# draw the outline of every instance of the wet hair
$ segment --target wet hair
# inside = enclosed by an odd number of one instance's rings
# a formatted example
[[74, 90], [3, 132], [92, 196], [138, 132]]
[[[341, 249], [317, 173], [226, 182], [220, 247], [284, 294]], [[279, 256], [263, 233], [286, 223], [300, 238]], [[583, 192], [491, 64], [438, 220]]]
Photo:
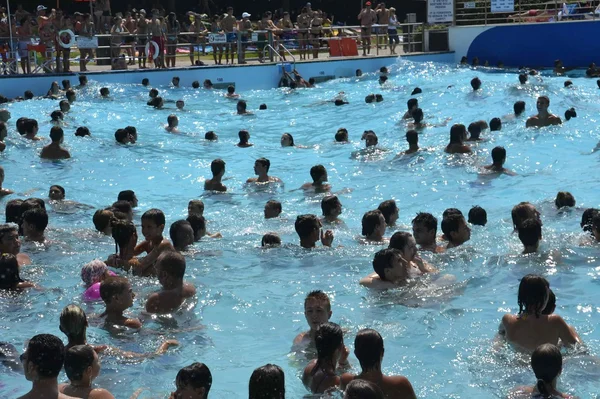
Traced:
[[382, 95], [380, 94], [376, 94], [375, 97], [376, 102], [380, 102], [384, 101], [384, 99]]
[[[592, 221], [591, 227], [596, 230], [599, 231], [600, 231], [600, 214], [596, 213], [593, 218]], [[592, 231], [593, 233], [593, 230]]]
[[61, 80], [63, 81], [61, 82], [64, 89], [64, 90], [68, 90], [71, 86], [71, 84], [69, 80], [67, 79], [63, 79], [65, 80]]
[[111, 223], [113, 216], [113, 212], [107, 209], [102, 210], [97, 210], [94, 214], [93, 219], [93, 223], [97, 231], [103, 232]]
[[85, 336], [88, 323], [86, 314], [82, 308], [74, 304], [69, 304], [61, 311], [59, 325], [60, 331], [66, 335], [69, 341], [81, 342], [85, 342]]
[[472, 79], [470, 83], [473, 90], [478, 90], [481, 86], [481, 80], [477, 77], [476, 77]]
[[548, 301], [545, 308], [544, 309], [541, 314], [544, 315], [548, 315], [553, 314], [556, 308], [556, 297], [554, 293], [550, 288], [549, 291], [549, 296]]
[[56, 110], [51, 113], [51, 120], [54, 121], [64, 120], [64, 113], [63, 115], [62, 111]]
[[333, 195], [328, 195], [321, 200], [321, 209], [324, 216], [329, 216], [334, 207], [340, 202], [337, 196]]
[[263, 104], [265, 103], [261, 104], [260, 103], [259, 110], [267, 110], [267, 104]]
[[318, 301], [321, 302], [325, 302], [326, 304], [327, 311], [331, 311], [331, 303], [329, 298], [327, 294], [324, 292], [320, 290], [315, 290], [310, 292], [309, 292], [305, 298], [304, 303], [305, 308], [307, 304], [307, 303], [312, 300]]
[[194, 199], [192, 200], [190, 200], [188, 204], [188, 208], [194, 206], [201, 208], [200, 214], [202, 215], [204, 211], [205, 206], [202, 200]]
[[385, 270], [392, 267], [392, 262], [395, 257], [401, 257], [401, 252], [396, 249], [392, 248], [387, 248], [379, 251], [375, 254], [372, 262], [374, 270], [381, 279], [385, 281]]
[[127, 278], [119, 276], [109, 276], [101, 282], [100, 289], [100, 295], [102, 300], [107, 304], [111, 302], [113, 297], [121, 294], [129, 288], [129, 282]]
[[466, 129], [464, 125], [462, 124], [455, 124], [451, 127], [450, 134], [450, 143], [457, 144], [459, 144], [463, 142], [464, 138], [466, 135]]
[[381, 73], [388, 73], [388, 71], [387, 67], [383, 66], [382, 66], [379, 71]]
[[178, 122], [178, 117], [176, 115], [172, 114], [168, 116], [167, 121], [169, 126], [172, 126], [177, 120]]
[[261, 245], [262, 247], [269, 246], [277, 246], [281, 244], [281, 239], [277, 233], [268, 233], [264, 234], [261, 240]]
[[22, 222], [26, 222], [34, 226], [37, 231], [42, 232], [45, 230], [48, 224], [48, 215], [45, 209], [41, 208], [33, 208], [35, 209], [30, 209], [23, 213], [22, 218]]
[[276, 200], [270, 200], [266, 202], [266, 207], [272, 207], [276, 209], [280, 214], [282, 211], [282, 203]]
[[205, 133], [205, 138], [206, 140], [215, 141], [219, 138], [218, 137], [214, 131], [209, 131]]
[[548, 96], [540, 96], [539, 95], [538, 100], [543, 100], [547, 102], [549, 106], [550, 103], [550, 100]]
[[170, 228], [169, 229], [169, 235], [174, 246], [176, 247], [180, 247], [179, 237], [178, 233], [182, 231], [187, 227], [188, 227], [193, 230], [192, 226], [191, 225], [189, 221], [181, 219], [183, 220], [178, 220], [171, 224]]
[[90, 130], [86, 127], [79, 127], [76, 129], [75, 136], [80, 137], [90, 136]]
[[569, 87], [573, 85], [573, 82], [570, 80], [568, 80], [564, 82], [564, 86], [565, 88]]
[[128, 135], [128, 132], [124, 129], [120, 129], [116, 130], [114, 135], [116, 141], [122, 144], [125, 144], [125, 141]]
[[424, 115], [423, 112], [421, 108], [417, 108], [411, 112], [411, 115], [414, 120], [415, 123], [420, 123], [423, 119]]
[[375, 96], [374, 94], [370, 94], [365, 97], [365, 102], [367, 103], [371, 103], [375, 101]]
[[196, 214], [190, 214], [186, 219], [189, 223], [191, 226], [194, 233], [194, 235], [195, 239], [197, 235], [200, 230], [202, 230], [206, 231], [206, 220], [202, 215]]
[[491, 151], [491, 153], [492, 159], [494, 164], [503, 164], [506, 157], [506, 151], [504, 147], [498, 146]]
[[555, 380], [562, 370], [562, 355], [559, 348], [551, 344], [543, 344], [536, 348], [532, 354], [531, 359], [531, 366], [537, 379], [538, 379], [536, 386], [543, 398], [547, 398], [549, 399], [554, 397], [551, 393], [548, 387]]
[[22, 117], [20, 118], [18, 118], [16, 122], [16, 128], [19, 134], [23, 136], [24, 135], [27, 133], [26, 128], [26, 124], [25, 122], [30, 118]]
[[310, 170], [310, 174], [313, 181], [317, 181], [318, 180], [324, 176], [328, 175], [327, 174], [325, 167], [322, 165], [314, 165]]
[[355, 348], [354, 352], [361, 366], [363, 372], [367, 372], [376, 369], [379, 365], [384, 352], [384, 346], [383, 339], [379, 333], [372, 329], [363, 329], [358, 332], [355, 338], [354, 344]]
[[104, 87], [100, 89], [100, 92], [101, 96], [105, 97], [109, 95], [110, 93], [109, 89], [105, 87]]
[[64, 132], [62, 128], [58, 126], [53, 126], [50, 131], [50, 137], [53, 143], [58, 142], [62, 140], [64, 136]]
[[482, 207], [478, 206], [474, 206], [469, 210], [468, 217], [468, 222], [474, 225], [476, 225], [485, 226], [487, 222], [487, 212]]
[[451, 214], [443, 217], [441, 224], [441, 228], [444, 235], [448, 238], [450, 238], [450, 234], [458, 231], [462, 221], [464, 224], [464, 216], [461, 214]]
[[411, 145], [416, 144], [418, 144], [418, 132], [414, 130], [409, 130], [406, 134], [406, 138], [407, 142]]
[[157, 89], [153, 88], [149, 91], [149, 96], [153, 98], [157, 97], [159, 93]]
[[19, 199], [14, 199], [7, 202], [5, 209], [6, 223], [13, 223], [20, 224], [22, 213], [20, 209], [22, 204], [23, 200]]
[[407, 107], [409, 111], [414, 107], [418, 107], [418, 99], [414, 98], [412, 98], [407, 101]]
[[525, 84], [528, 80], [528, 75], [524, 73], [520, 73], [518, 77], [521, 84]]
[[373, 142], [374, 139], [374, 144], [371, 145], [377, 145], [378, 143], [378, 138], [376, 134], [371, 130], [368, 131], [365, 131], [365, 132], [362, 139], [366, 141], [367, 146], [371, 146], [369, 145], [369, 141]]
[[502, 127], [502, 123], [501, 119], [496, 117], [491, 120], [489, 124], [490, 130], [491, 131], [500, 131]]
[[319, 228], [319, 221], [316, 215], [310, 214], [298, 215], [295, 222], [295, 230], [300, 238], [306, 237], [313, 233], [315, 229], [318, 230]]
[[247, 102], [244, 100], [239, 100], [237, 103], [237, 108], [240, 108], [245, 111], [247, 107]]
[[545, 304], [550, 286], [548, 281], [542, 276], [531, 274], [529, 274], [522, 278], [519, 286], [518, 295], [519, 314], [525, 313], [531, 309], [538, 319], [542, 311], [545, 308]]
[[542, 225], [540, 221], [534, 218], [530, 218], [525, 220], [518, 229], [519, 240], [520, 239], [524, 246], [532, 246], [537, 244], [541, 238], [542, 234]]
[[335, 141], [338, 142], [347, 142], [348, 140], [348, 133], [347, 129], [343, 128], [339, 128], [341, 129], [338, 129], [335, 135]]
[[239, 140], [240, 140], [240, 144], [245, 144], [249, 142], [250, 137], [250, 133], [246, 130], [240, 130], [238, 134]]
[[70, 103], [72, 98], [73, 102], [76, 98], [76, 94], [75, 92], [72, 88], [68, 88], [66, 92], [66, 97]]
[[24, 98], [25, 100], [29, 100], [34, 98], [34, 95], [32, 91], [28, 90], [24, 92]]
[[233, 85], [229, 85], [227, 88], [227, 92], [230, 94], [233, 94], [235, 91], [235, 87]]
[[294, 146], [295, 144], [294, 145], [294, 140], [293, 136], [289, 133], [285, 133], [283, 134], [282, 135], [282, 139], [287, 136], [288, 137], [290, 142], [290, 146]]
[[557, 194], [555, 201], [555, 204], [557, 208], [568, 207], [574, 207], [576, 203], [574, 196], [569, 192], [564, 192], [562, 191]]
[[211, 162], [211, 171], [214, 177], [220, 173], [225, 170], [225, 162], [221, 159], [216, 159]]
[[565, 118], [567, 121], [578, 116], [577, 115], [575, 108], [571, 108], [566, 111], [565, 112]]
[[313, 375], [320, 369], [324, 361], [332, 358], [336, 350], [338, 350], [343, 344], [343, 332], [341, 328], [337, 323], [328, 322], [320, 325], [317, 329], [315, 337], [315, 344], [317, 351], [317, 360], [312, 372]]
[[23, 122], [22, 126], [23, 128], [23, 133], [19, 132], [23, 135], [28, 135], [26, 134], [32, 133], [35, 128], [38, 128], [38, 124], [37, 120], [28, 118], [26, 118]]
[[174, 251], [166, 251], [159, 256], [160, 261], [166, 265], [162, 270], [170, 276], [176, 279], [183, 279], [185, 274], [186, 268], [186, 262], [185, 257], [178, 252]]
[[531, 218], [535, 216], [530, 208], [534, 206], [528, 202], [522, 202], [513, 207], [511, 214], [512, 220], [515, 228], [518, 229], [525, 220]]
[[335, 99], [334, 104], [336, 106], [341, 106], [346, 104], [350, 104], [349, 103], [341, 99]]
[[133, 208], [130, 201], [128, 200], [124, 200], [118, 199], [118, 201], [114, 202], [111, 207], [112, 209], [123, 213], [128, 215], [133, 212]]
[[479, 139], [482, 129], [481, 124], [477, 123], [478, 122], [474, 122], [468, 125], [468, 131], [470, 134], [470, 138], [473, 139]]
[[[355, 76], [360, 77], [358, 76], [362, 76], [362, 71], [361, 69], [357, 69], [355, 72]], [[306, 8], [304, 8], [303, 7], [303, 12], [305, 12], [304, 10], [306, 10]]]
[[[590, 232], [592, 231], [592, 227], [594, 216], [596, 216], [599, 212], [599, 210], [594, 208], [588, 208], [583, 212], [580, 225], [584, 232]], [[8, 203], [7, 205], [7, 212], [8, 210]]]
[[172, 78], [172, 82], [175, 81], [179, 82], [180, 80], [181, 79], [177, 76], [176, 76]]
[[391, 216], [395, 213], [398, 208], [395, 201], [393, 200], [386, 200], [381, 203], [378, 207], [378, 209], [383, 215], [387, 225], [388, 223], [389, 225]]
[[149, 220], [156, 224], [156, 226], [165, 225], [166, 222], [165, 215], [160, 209], [153, 208], [143, 213], [141, 219], [142, 221], [147, 220]]
[[21, 214], [31, 209], [38, 208], [46, 209], [45, 204], [45, 203], [42, 199], [38, 198], [30, 198], [25, 200], [21, 203], [20, 208]]
[[416, 87], [411, 93], [411, 95], [421, 94], [422, 93], [422, 89], [418, 87]]
[[213, 85], [212, 81], [209, 79], [205, 79], [203, 83], [204, 86], [207, 86], [212, 87]]
[[163, 104], [164, 106], [164, 101], [162, 97], [158, 96], [152, 99], [146, 104], [155, 108], [160, 108]]
[[[87, 79], [88, 80], [86, 75], [79, 75], [78, 79], [81, 85], [82, 84], [87, 83]], [[146, 78], [145, 80], [147, 80]]]
[[11, 289], [15, 289], [19, 283], [25, 281], [20, 278], [18, 261], [15, 255], [4, 253], [0, 255], [0, 289], [6, 290]]
[[254, 370], [249, 381], [249, 399], [285, 399], [285, 376], [283, 370], [278, 365], [268, 364]]
[[433, 231], [437, 232], [437, 222], [438, 224], [437, 218], [435, 218], [432, 214], [428, 213], [420, 212], [421, 213], [417, 213], [416, 217], [412, 220], [411, 224], [423, 224], [428, 231], [435, 230]]
[[378, 210], [367, 211], [363, 216], [362, 221], [362, 235], [367, 236], [373, 233], [375, 229], [380, 222], [379, 216], [383, 214]]
[[402, 251], [405, 249], [409, 242], [409, 241], [412, 236], [413, 235], [407, 232], [396, 232], [391, 236], [389, 244], [389, 248], [394, 249], [398, 249], [396, 250]]
[[36, 366], [39, 377], [43, 379], [50, 379], [57, 378], [63, 366], [65, 354], [64, 346], [61, 340], [56, 336], [48, 334], [40, 334], [31, 338], [27, 347], [27, 361], [32, 363]]
[[380, 84], [384, 84], [386, 81], [387, 83], [388, 77], [384, 75], [385, 76], [380, 76], [379, 78], [379, 82]]
[[346, 399], [384, 399], [385, 397], [381, 389], [375, 384], [365, 380], [361, 379], [354, 379], [347, 385], [345, 390], [344, 397]]
[[70, 348], [66, 351], [64, 365], [67, 376], [71, 382], [80, 381], [83, 377], [83, 375], [88, 367], [92, 366], [95, 357], [93, 348], [88, 345], [78, 345]]
[[[70, 110], [70, 106], [69, 101], [65, 100], [61, 100], [59, 103], [60, 111], [64, 112], [68, 112]], [[64, 118], [64, 115], [63, 116]]]
[[513, 108], [514, 112], [517, 116], [523, 113], [525, 110], [526, 105], [524, 101], [518, 101], [514, 103]]
[[[119, 201], [117, 202], [124, 201], [128, 202], [131, 204], [133, 203], [135, 198], [136, 198], [135, 193], [133, 190], [124, 190], [120, 192], [119, 192], [117, 200]], [[114, 203], [112, 207], [115, 207]], [[126, 213], [128, 213], [123, 210], [122, 211]]]
[[116, 245], [121, 248], [127, 245], [133, 237], [136, 232], [136, 227], [132, 222], [125, 220], [112, 220], [112, 237], [114, 240]]
[[208, 397], [208, 394], [212, 385], [212, 375], [208, 367], [202, 363], [196, 362], [179, 370], [176, 377], [176, 385], [179, 387], [191, 387], [195, 389], [204, 388], [204, 394], [205, 398]]

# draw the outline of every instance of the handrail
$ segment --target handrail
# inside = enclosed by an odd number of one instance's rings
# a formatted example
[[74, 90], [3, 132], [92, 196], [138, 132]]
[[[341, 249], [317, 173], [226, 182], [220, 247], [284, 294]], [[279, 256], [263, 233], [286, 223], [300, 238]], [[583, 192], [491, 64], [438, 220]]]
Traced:
[[[268, 44], [264, 46], [263, 52], [269, 49], [275, 53], [279, 58], [282, 63], [288, 61], [270, 44]], [[295, 70], [296, 60], [294, 56], [284, 45], [280, 44], [279, 43], [279, 47], [282, 47], [292, 58], [294, 70]]]

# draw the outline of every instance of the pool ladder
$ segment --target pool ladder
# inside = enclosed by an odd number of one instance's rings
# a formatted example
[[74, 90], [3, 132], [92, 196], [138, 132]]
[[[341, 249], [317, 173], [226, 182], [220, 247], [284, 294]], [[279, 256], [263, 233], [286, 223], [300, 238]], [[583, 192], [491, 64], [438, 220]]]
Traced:
[[[263, 54], [268, 50], [269, 50], [273, 53], [278, 56], [280, 61], [282, 65], [282, 67], [284, 63], [288, 63], [280, 53], [277, 49], [276, 49], [270, 44], [268, 44], [264, 47]], [[293, 69], [291, 70], [295, 70], [296, 60], [292, 53], [283, 45], [279, 43], [279, 48], [283, 48], [284, 52], [288, 54], [292, 59], [292, 63]]]

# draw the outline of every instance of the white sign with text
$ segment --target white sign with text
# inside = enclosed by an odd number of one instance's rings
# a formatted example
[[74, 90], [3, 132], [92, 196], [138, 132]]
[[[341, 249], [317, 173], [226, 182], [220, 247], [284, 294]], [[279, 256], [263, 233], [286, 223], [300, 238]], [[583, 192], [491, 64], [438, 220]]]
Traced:
[[427, 22], [431, 24], [432, 23], [441, 23], [452, 22], [454, 18], [454, 13], [453, 0], [428, 0], [428, 17]]

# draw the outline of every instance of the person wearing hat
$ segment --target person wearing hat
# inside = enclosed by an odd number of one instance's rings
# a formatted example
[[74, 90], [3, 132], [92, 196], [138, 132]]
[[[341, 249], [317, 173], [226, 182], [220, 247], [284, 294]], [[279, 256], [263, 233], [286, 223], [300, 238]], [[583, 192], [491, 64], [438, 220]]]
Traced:
[[245, 54], [247, 46], [247, 43], [249, 40], [253, 30], [252, 23], [250, 20], [251, 15], [247, 12], [243, 12], [242, 16], [242, 20], [240, 26], [241, 33], [242, 49], [240, 63], [245, 64], [246, 63], [245, 58]]
[[371, 2], [367, 1], [364, 7], [361, 11], [357, 17], [360, 23], [361, 27], [361, 38], [363, 50], [363, 57], [370, 53], [371, 42], [372, 26], [377, 20], [377, 16], [375, 11], [371, 9]]

